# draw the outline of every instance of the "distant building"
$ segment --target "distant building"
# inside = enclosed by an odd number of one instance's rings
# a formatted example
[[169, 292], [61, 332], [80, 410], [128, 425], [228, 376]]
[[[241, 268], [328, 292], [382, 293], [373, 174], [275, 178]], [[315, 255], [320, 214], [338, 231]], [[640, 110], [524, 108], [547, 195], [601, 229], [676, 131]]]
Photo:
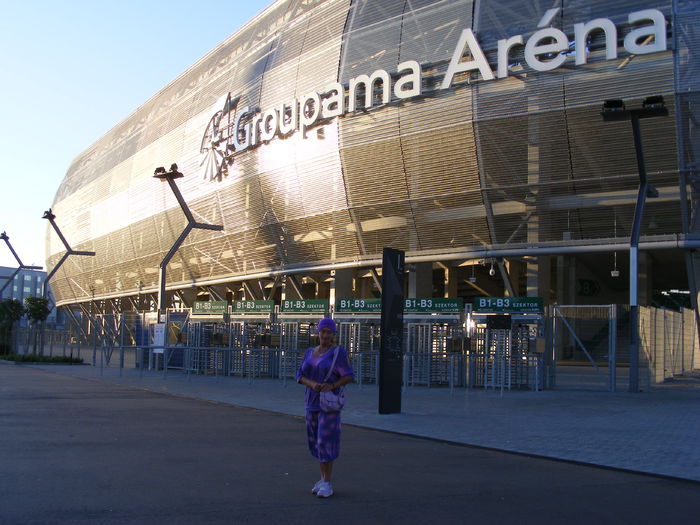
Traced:
[[[13, 278], [12, 275], [16, 269], [9, 267], [0, 266], [0, 288], [4, 287], [8, 278], [13, 280], [2, 292], [1, 299], [15, 299], [24, 304], [24, 300], [28, 297], [42, 295], [42, 287], [47, 275], [45, 271], [29, 270], [20, 270]], [[61, 322], [57, 317], [57, 310], [53, 308], [47, 320], [48, 325], [54, 325]], [[53, 306], [54, 298], [49, 288], [49, 298]], [[26, 320], [22, 319], [22, 324], [26, 324]]]

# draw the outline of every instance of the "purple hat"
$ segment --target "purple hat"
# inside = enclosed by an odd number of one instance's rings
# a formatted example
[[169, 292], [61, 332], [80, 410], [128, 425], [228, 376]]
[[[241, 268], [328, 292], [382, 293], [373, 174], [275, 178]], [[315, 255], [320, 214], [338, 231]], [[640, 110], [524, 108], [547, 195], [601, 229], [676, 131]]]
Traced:
[[329, 318], [324, 318], [319, 321], [317, 328], [318, 333], [319, 332], [324, 329], [328, 329], [332, 331], [334, 333], [336, 333], [336, 324], [333, 319]]

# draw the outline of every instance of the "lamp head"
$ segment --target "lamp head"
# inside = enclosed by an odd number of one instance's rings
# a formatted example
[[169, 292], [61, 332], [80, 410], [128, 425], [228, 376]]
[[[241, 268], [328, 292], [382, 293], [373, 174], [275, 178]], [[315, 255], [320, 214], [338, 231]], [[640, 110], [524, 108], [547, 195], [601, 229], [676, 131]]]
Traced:
[[183, 177], [183, 174], [179, 172], [177, 164], [172, 163], [169, 172], [163, 167], [157, 167], [154, 173], [154, 177], [163, 180], [174, 179]]
[[650, 96], [644, 99], [642, 103], [642, 109], [640, 118], [663, 116], [668, 116], [668, 109], [666, 108], [663, 96], [657, 95], [655, 96]]
[[6, 233], [6, 232], [2, 231], [4, 232], [0, 233], [0, 240], [4, 240], [5, 241], [9, 240], [9, 238]]
[[50, 210], [45, 211], [42, 217], [44, 219], [51, 220], [55, 219], [55, 215], [52, 213], [52, 209], [48, 209]]
[[180, 178], [184, 176], [181, 172], [178, 171], [178, 167], [176, 163], [172, 163], [168, 174], [171, 178], [175, 179], [176, 178]]
[[661, 108], [665, 107], [665, 102], [663, 96], [658, 95], [654, 96], [649, 96], [643, 101], [642, 105], [644, 109], [652, 109]]
[[623, 99], [610, 99], [604, 101], [601, 112], [602, 117], [606, 121], [621, 120], [625, 120], [629, 118], [629, 115], [627, 111]]

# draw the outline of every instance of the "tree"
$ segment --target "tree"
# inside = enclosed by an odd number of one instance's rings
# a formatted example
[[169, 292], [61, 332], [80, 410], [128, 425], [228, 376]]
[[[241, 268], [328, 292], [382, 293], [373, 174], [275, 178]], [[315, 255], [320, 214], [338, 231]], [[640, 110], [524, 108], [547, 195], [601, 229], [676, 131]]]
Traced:
[[[51, 310], [49, 307], [49, 301], [47, 298], [30, 296], [25, 298], [25, 310], [31, 324], [34, 329], [34, 336], [33, 353], [36, 353], [37, 339], [38, 334], [35, 327], [46, 320]], [[41, 350], [41, 354], [43, 354], [43, 347]]]
[[8, 298], [0, 300], [0, 354], [11, 353], [10, 337], [12, 328], [15, 322], [20, 320], [25, 311], [20, 301]]

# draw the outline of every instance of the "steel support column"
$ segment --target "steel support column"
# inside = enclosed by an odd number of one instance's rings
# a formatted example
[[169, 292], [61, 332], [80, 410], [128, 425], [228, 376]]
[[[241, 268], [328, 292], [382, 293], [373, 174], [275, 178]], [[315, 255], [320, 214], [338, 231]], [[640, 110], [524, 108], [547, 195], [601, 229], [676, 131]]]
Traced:
[[159, 317], [165, 314], [167, 266], [192, 229], [202, 229], [218, 231], [224, 230], [222, 225], [213, 225], [196, 222], [180, 191], [175, 182], [175, 179], [183, 177], [183, 174], [179, 172], [176, 164], [172, 164], [169, 171], [166, 172], [165, 168], [159, 166], [154, 173], [154, 178], [167, 181], [181, 208], [187, 219], [188, 223], [178, 238], [171, 247], [160, 264], [159, 271], [158, 310]]

